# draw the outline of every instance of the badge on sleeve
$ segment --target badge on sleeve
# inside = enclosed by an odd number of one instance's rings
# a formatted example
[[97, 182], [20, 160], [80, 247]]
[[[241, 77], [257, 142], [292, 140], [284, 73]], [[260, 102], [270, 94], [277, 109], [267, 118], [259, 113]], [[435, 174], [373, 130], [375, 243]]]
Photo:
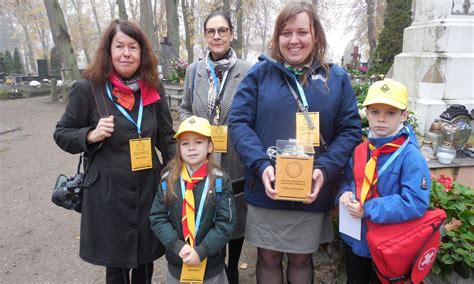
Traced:
[[425, 190], [428, 188], [427, 181], [426, 177], [424, 176], [423, 176], [421, 184], [421, 188]]
[[132, 171], [137, 171], [152, 168], [152, 164], [151, 137], [146, 138], [130, 139], [129, 142], [130, 147], [130, 151], [131, 167]]
[[207, 258], [205, 258], [201, 263], [195, 266], [188, 265], [183, 263], [180, 280], [181, 283], [203, 283], [206, 265], [207, 263]]

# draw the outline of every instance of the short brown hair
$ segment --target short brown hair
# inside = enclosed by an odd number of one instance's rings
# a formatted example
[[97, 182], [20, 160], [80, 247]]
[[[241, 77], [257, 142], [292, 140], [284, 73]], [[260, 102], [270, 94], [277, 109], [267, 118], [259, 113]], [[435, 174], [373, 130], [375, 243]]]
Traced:
[[141, 51], [140, 58], [140, 64], [136, 73], [139, 75], [140, 79], [145, 81], [147, 85], [152, 86], [156, 88], [160, 88], [160, 81], [158, 75], [157, 66], [158, 62], [148, 38], [136, 24], [127, 20], [114, 19], [110, 24], [103, 34], [95, 54], [94, 60], [88, 65], [84, 73], [84, 78], [88, 79], [100, 84], [103, 84], [114, 69], [111, 56], [111, 48], [112, 40], [119, 30], [139, 43]]
[[314, 47], [308, 62], [314, 63], [316, 60], [327, 69], [327, 65], [325, 63], [325, 57], [327, 46], [326, 37], [322, 26], [313, 5], [305, 2], [291, 2], [282, 9], [277, 17], [271, 41], [270, 54], [272, 58], [280, 62], [285, 62], [279, 46], [279, 37], [288, 21], [290, 20], [300, 13], [307, 13], [310, 19], [311, 31], [314, 42]]

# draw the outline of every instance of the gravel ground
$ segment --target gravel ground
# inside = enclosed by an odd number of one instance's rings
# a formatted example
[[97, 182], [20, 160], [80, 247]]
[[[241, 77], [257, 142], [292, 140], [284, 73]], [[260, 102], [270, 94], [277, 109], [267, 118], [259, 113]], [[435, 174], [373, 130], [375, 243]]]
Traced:
[[[58, 173], [71, 174], [76, 170], [78, 157], [64, 152], [54, 143], [52, 136], [53, 130], [65, 107], [64, 103], [49, 103], [49, 97], [35, 97], [31, 98], [5, 101], [0, 101], [0, 205], [1, 210], [0, 225], [0, 283], [104, 283], [104, 268], [86, 263], [78, 257], [80, 214], [56, 206], [50, 201], [52, 188]], [[251, 260], [255, 259], [255, 249], [245, 245], [241, 260], [249, 264], [247, 269], [241, 271], [241, 283], [255, 283], [254, 264]], [[162, 258], [155, 262], [154, 283], [163, 283], [167, 261]]]

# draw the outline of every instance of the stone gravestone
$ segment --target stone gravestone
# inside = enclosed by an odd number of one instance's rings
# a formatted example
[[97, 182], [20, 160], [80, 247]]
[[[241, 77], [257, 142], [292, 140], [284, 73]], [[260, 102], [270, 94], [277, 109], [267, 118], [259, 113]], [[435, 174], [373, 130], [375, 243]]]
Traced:
[[409, 93], [410, 108], [415, 114], [418, 120], [420, 134], [427, 132], [431, 124], [450, 104], [461, 104], [472, 110], [474, 106], [474, 85], [471, 80], [474, 76], [474, 47], [472, 39], [474, 32], [474, 8], [470, 1], [460, 0], [416, 0], [414, 7], [414, 22], [404, 30], [403, 46], [402, 53], [395, 57], [393, 68], [393, 79], [401, 82], [407, 86]]
[[45, 59], [37, 59], [38, 75], [39, 80], [41, 81], [44, 79], [49, 79], [48, 68], [47, 60]]
[[162, 57], [159, 63], [162, 67], [162, 73], [165, 80], [170, 80], [171, 74], [175, 67], [175, 63], [176, 63], [178, 59], [178, 55], [167, 40], [166, 36], [161, 44], [161, 53]]

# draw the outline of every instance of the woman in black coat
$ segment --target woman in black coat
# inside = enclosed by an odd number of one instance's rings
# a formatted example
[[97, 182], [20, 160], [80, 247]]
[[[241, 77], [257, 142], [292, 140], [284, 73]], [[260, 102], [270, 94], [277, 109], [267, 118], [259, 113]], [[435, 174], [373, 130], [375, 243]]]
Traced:
[[150, 229], [148, 215], [159, 184], [160, 172], [163, 166], [158, 157], [155, 148], [160, 151], [164, 164], [173, 157], [175, 149], [174, 133], [171, 119], [163, 88], [157, 73], [157, 61], [149, 42], [139, 27], [129, 21], [114, 20], [109, 26], [102, 37], [93, 62], [87, 68], [83, 76], [88, 80], [77, 81], [72, 87], [70, 100], [62, 117], [55, 127], [54, 138], [56, 142], [63, 150], [73, 154], [84, 152], [88, 161], [83, 193], [80, 240], [80, 257], [89, 263], [106, 266], [106, 283], [130, 283], [130, 270], [133, 283], [151, 283], [154, 261], [163, 255], [164, 249]]

